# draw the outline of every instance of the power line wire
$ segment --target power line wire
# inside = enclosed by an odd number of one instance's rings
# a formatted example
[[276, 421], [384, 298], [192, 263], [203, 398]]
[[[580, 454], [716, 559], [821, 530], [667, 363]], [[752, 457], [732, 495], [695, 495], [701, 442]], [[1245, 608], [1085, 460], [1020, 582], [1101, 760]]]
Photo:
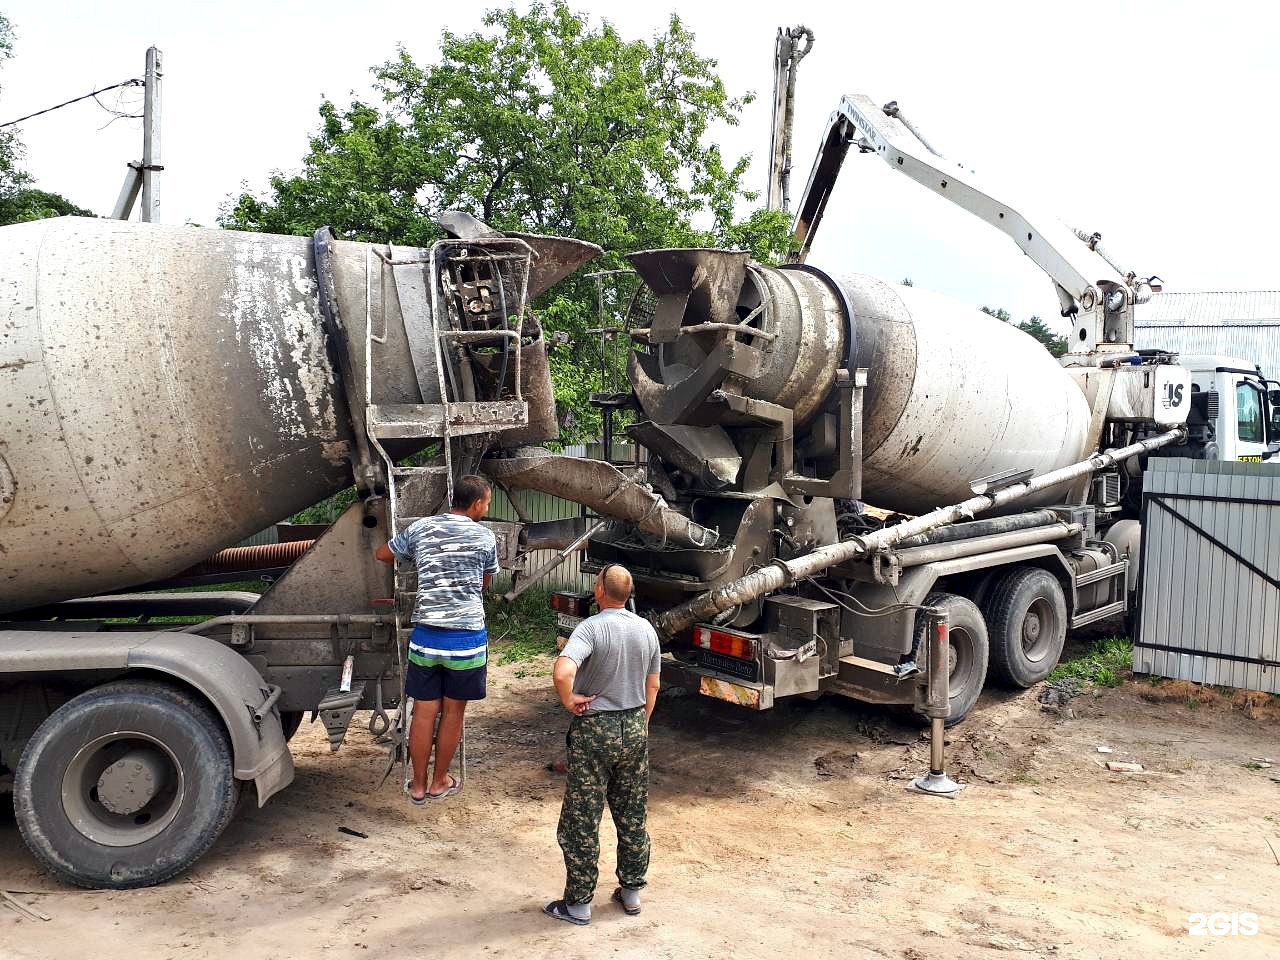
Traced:
[[134, 78], [96, 90], [84, 95], [2, 124], [0, 124], [0, 129], [12, 126], [41, 115], [51, 112], [87, 99], [94, 98], [99, 94], [122, 87], [141, 86], [145, 85], [144, 80]]

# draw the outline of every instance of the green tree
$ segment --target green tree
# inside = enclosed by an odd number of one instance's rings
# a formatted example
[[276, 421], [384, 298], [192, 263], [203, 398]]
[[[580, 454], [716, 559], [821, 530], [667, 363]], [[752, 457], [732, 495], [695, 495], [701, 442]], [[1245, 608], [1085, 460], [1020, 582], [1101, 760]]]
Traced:
[[[50, 217], [69, 215], [92, 216], [92, 212], [79, 207], [61, 196], [31, 187], [31, 176], [20, 166], [23, 150], [22, 145], [13, 128], [0, 129], [0, 226]], [[0, 64], [12, 57], [14, 40], [13, 28], [7, 18], [0, 14]]]
[[90, 217], [94, 216], [93, 212], [78, 206], [60, 195], [32, 188], [23, 188], [0, 194], [0, 225], [4, 225], [60, 216], [79, 216]]
[[[29, 180], [19, 167], [22, 150], [21, 144], [12, 128], [0, 129], [0, 196], [9, 194], [24, 185]], [[0, 65], [13, 56], [14, 35], [9, 20], [0, 13]]]
[[984, 306], [979, 308], [985, 313], [1005, 323], [1010, 323], [1042, 343], [1053, 357], [1062, 357], [1067, 351], [1067, 342], [1066, 337], [1056, 333], [1039, 317], [1034, 315], [1028, 320], [1014, 324], [1010, 313], [1002, 307], [994, 309]]
[[[716, 72], [716, 62], [697, 55], [693, 36], [676, 16], [651, 40], [626, 40], [608, 22], [595, 26], [560, 0], [533, 4], [524, 12], [500, 8], [485, 13], [481, 30], [465, 34], [443, 31], [438, 63], [422, 66], [402, 47], [394, 59], [373, 70], [382, 103], [353, 102], [344, 108], [326, 100], [299, 175], [273, 174], [265, 197], [245, 192], [227, 203], [219, 221], [228, 228], [306, 235], [327, 223], [349, 238], [425, 246], [440, 235], [433, 218], [444, 209], [461, 208], [496, 227], [570, 236], [602, 245], [607, 254], [588, 269], [620, 268], [625, 252], [656, 247], [714, 245], [747, 247], [759, 259], [776, 263], [790, 240], [786, 216], [759, 210], [742, 222], [735, 218], [736, 204], [758, 199], [741, 185], [749, 158], [728, 159], [708, 138], [709, 127], [717, 123], [735, 124], [752, 95], [730, 96]], [[600, 379], [594, 344], [580, 333], [597, 322], [596, 285], [580, 276], [548, 293], [537, 306], [547, 328], [571, 334], [573, 342], [552, 356], [558, 401], [573, 412], [581, 434], [592, 432], [598, 420], [585, 401]]]

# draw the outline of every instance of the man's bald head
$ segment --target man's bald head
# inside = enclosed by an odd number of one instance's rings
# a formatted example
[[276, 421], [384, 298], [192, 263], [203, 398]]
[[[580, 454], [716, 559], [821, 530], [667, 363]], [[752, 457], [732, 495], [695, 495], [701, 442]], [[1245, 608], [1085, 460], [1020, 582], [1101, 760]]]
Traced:
[[603, 606], [619, 607], [625, 605], [631, 594], [633, 586], [632, 576], [626, 568], [617, 564], [612, 564], [601, 571], [596, 577], [596, 587], [597, 601]]

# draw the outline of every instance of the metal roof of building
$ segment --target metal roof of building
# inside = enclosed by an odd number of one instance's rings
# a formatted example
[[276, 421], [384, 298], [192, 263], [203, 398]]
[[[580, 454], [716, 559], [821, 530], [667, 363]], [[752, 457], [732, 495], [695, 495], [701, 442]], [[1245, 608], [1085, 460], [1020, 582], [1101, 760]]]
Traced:
[[1218, 291], [1155, 294], [1147, 304], [1138, 305], [1135, 310], [1135, 347], [1164, 349], [1186, 354], [1219, 354], [1242, 358], [1260, 366], [1267, 377], [1280, 376], [1280, 290]]
[[1172, 292], [1155, 294], [1149, 302], [1136, 307], [1136, 322], [1141, 325], [1165, 324], [1188, 325], [1206, 325], [1267, 323], [1280, 324], [1280, 290], [1244, 291]]

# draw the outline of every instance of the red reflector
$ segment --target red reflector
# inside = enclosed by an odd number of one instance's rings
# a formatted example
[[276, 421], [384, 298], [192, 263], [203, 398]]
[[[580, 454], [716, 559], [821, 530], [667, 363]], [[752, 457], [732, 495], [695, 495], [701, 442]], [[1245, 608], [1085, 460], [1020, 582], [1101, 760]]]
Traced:
[[588, 616], [591, 596], [587, 594], [564, 592], [553, 592], [550, 599], [551, 608], [558, 612], [577, 617], [584, 617]]
[[694, 627], [693, 642], [695, 646], [728, 656], [746, 660], [755, 660], [757, 655], [756, 639], [707, 626]]

